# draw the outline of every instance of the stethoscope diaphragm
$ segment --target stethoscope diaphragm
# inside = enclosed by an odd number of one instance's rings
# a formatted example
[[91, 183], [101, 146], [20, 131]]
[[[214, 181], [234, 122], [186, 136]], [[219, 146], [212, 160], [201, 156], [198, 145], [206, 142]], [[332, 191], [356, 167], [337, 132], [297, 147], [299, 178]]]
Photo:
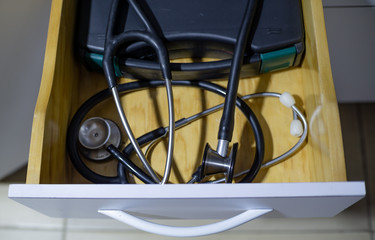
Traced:
[[105, 160], [111, 156], [111, 154], [105, 148], [111, 144], [117, 147], [119, 147], [121, 140], [121, 133], [119, 128], [113, 121], [99, 117], [94, 117], [86, 120], [80, 127], [79, 132], [78, 139], [80, 143], [80, 151], [87, 159], [98, 161]]

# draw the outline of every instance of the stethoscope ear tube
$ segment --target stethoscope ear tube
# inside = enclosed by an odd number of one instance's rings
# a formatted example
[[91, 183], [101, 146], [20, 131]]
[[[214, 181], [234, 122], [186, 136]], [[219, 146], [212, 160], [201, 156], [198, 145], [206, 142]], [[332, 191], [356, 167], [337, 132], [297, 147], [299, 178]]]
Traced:
[[[169, 177], [171, 170], [173, 158], [174, 142], [175, 129], [174, 110], [173, 92], [171, 84], [172, 74], [171, 75], [169, 55], [165, 45], [161, 39], [156, 33], [140, 7], [135, 1], [130, 1], [130, 3], [135, 9], [140, 18], [145, 24], [148, 31], [127, 31], [114, 35], [115, 21], [118, 9], [119, 1], [117, 0], [112, 4], [111, 11], [107, 28], [106, 37], [103, 60], [103, 69], [108, 85], [112, 92], [115, 102], [117, 110], [126, 133], [143, 165], [154, 180], [163, 184], [168, 182]], [[120, 48], [123, 48], [130, 44], [137, 42], [143, 42], [152, 47], [158, 58], [158, 60], [165, 84], [167, 93], [169, 115], [168, 148], [164, 174], [161, 180], [159, 178], [151, 167], [149, 163], [136, 140], [134, 135], [128, 122], [119, 97], [117, 86], [116, 76], [114, 66], [114, 58]]]
[[254, 20], [257, 7], [257, 0], [248, 1], [246, 9], [236, 41], [228, 79], [227, 92], [225, 99], [223, 113], [220, 122], [218, 133], [218, 140], [224, 140], [230, 142], [232, 139], [234, 127], [234, 123], [235, 103], [237, 95], [239, 83], [240, 74], [244, 56], [245, 51], [249, 42], [248, 39], [251, 30], [254, 23]]
[[158, 57], [159, 63], [164, 79], [172, 80], [169, 61], [169, 55], [167, 50], [165, 47], [163, 42], [152, 34], [144, 31], [137, 31], [135, 30], [122, 33], [110, 39], [107, 39], [103, 59], [103, 70], [106, 77], [109, 88], [113, 88], [117, 85], [116, 76], [114, 66], [114, 57], [120, 47], [125, 47], [132, 43], [141, 41], [146, 43], [153, 48], [156, 53]]
[[127, 159], [125, 155], [114, 146], [113, 145], [109, 145], [106, 150], [122, 164], [133, 174], [137, 177], [143, 182], [148, 184], [152, 184], [156, 183], [151, 177], [146, 174], [138, 167], [131, 161]]

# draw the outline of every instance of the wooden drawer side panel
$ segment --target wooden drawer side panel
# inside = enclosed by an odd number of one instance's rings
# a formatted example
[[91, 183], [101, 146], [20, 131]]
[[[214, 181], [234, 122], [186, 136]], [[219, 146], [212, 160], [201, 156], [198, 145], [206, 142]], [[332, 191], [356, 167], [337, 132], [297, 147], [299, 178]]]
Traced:
[[336, 97], [333, 82], [327, 40], [324, 19], [323, 10], [321, 1], [303, 1], [303, 5], [306, 33], [305, 40], [306, 48], [306, 52], [302, 67], [304, 84], [306, 116], [309, 122], [309, 135], [307, 148], [311, 148], [311, 154], [314, 158], [314, 162], [311, 162], [309, 168], [313, 170], [315, 175], [315, 181], [346, 181], [346, 173], [340, 121]]
[[74, 14], [76, 5], [74, 1], [70, 1], [52, 0], [51, 11], [46, 48], [42, 79], [34, 116], [28, 166], [27, 183], [66, 183], [67, 175], [65, 142], [66, 130], [70, 115], [72, 100], [76, 94], [73, 91], [77, 88], [78, 68], [73, 54]]

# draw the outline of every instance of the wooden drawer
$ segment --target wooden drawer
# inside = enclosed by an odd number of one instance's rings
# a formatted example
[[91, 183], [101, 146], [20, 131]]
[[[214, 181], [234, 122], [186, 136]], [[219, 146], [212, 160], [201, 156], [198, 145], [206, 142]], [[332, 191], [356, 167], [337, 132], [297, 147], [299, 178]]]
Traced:
[[[288, 91], [296, 97], [298, 106], [303, 109], [309, 122], [310, 128], [308, 140], [303, 149], [286, 161], [262, 172], [256, 182], [329, 182], [330, 181], [346, 181], [345, 162], [344, 161], [340, 122], [329, 62], [324, 20], [320, 3], [310, 3], [307, 1], [303, 5], [306, 32], [306, 52], [301, 67], [242, 80], [239, 87], [240, 94], [267, 91], [278, 92]], [[46, 49], [45, 64], [38, 101], [35, 110], [28, 169], [27, 184], [86, 183], [74, 170], [68, 158], [65, 146], [67, 125], [78, 108], [84, 101], [99, 91], [106, 88], [106, 82], [102, 73], [87, 72], [82, 63], [77, 60], [73, 43], [75, 19], [74, 20], [75, 1], [53, 1], [51, 18]], [[200, 122], [193, 124], [177, 132], [176, 159], [178, 160], [177, 167], [184, 181], [191, 176], [193, 167], [201, 161], [202, 151], [206, 142], [216, 145], [217, 122], [221, 114], [216, 114]], [[165, 89], [136, 92], [122, 98], [129, 120], [136, 137], [161, 125], [165, 126], [167, 124]], [[251, 104], [256, 114], [260, 115], [266, 139], [266, 160], [278, 155], [296, 143], [296, 138], [289, 136], [290, 112], [280, 107], [279, 103], [273, 99], [260, 99]], [[177, 88], [173, 89], [176, 101], [176, 119], [191, 115], [224, 100], [221, 97], [194, 89]], [[239, 141], [241, 146], [251, 146], [251, 134], [241, 115], [236, 116], [236, 129], [233, 142]], [[98, 115], [117, 121], [117, 115], [110, 101], [104, 107], [95, 108], [90, 116]], [[163, 161], [152, 161], [152, 159], [165, 159], [162, 144], [158, 145], [150, 161], [155, 162], [154, 167], [161, 171], [164, 164]], [[243, 147], [239, 150], [239, 157], [245, 158], [251, 153], [250, 148]], [[226, 81], [216, 81], [225, 87]], [[177, 180], [174, 173], [171, 179], [174, 182]], [[100, 169], [104, 166], [99, 164]]]
[[[153, 185], [92, 185], [76, 172], [69, 160], [65, 146], [68, 123], [78, 108], [88, 97], [107, 87], [103, 74], [87, 71], [74, 55], [75, 0], [53, 0], [42, 81], [34, 117], [26, 185], [11, 185], [9, 193], [10, 197], [51, 216], [64, 217], [100, 217], [96, 210], [103, 208], [132, 209], [136, 212], [154, 216], [181, 217], [182, 211], [177, 210], [183, 206], [185, 217], [210, 218], [227, 217], [247, 208], [272, 208], [277, 216], [302, 217], [333, 216], [365, 195], [364, 184], [347, 182], [339, 117], [330, 66], [322, 6], [321, 1], [302, 1], [306, 33], [305, 40], [306, 48], [304, 58], [300, 67], [241, 80], [239, 94], [268, 91], [275, 92], [289, 92], [295, 96], [299, 107], [304, 110], [310, 127], [307, 142], [297, 154], [277, 165], [261, 171], [253, 184], [211, 185], [171, 185], [167, 186]], [[176, 162], [170, 181], [176, 183], [188, 180], [195, 168], [200, 162], [205, 142], [216, 144], [217, 125], [221, 114], [215, 114], [176, 132], [175, 156]], [[273, 99], [261, 99], [249, 103], [259, 117], [265, 133], [266, 147], [266, 160], [281, 154], [292, 146], [298, 139], [289, 135], [290, 112], [282, 107]], [[121, 97], [136, 137], [167, 122], [166, 97], [163, 89], [141, 91]], [[220, 97], [194, 89], [174, 88], [176, 119], [193, 114], [223, 101]], [[250, 128], [238, 114], [233, 141], [241, 142], [237, 170], [247, 167], [245, 159], [252, 155], [252, 144]], [[158, 144], [152, 154], [151, 164], [162, 175], [165, 156], [165, 145]], [[113, 102], [107, 100], [106, 107], [95, 108], [90, 114], [109, 118], [118, 121]], [[115, 161], [104, 164], [87, 163], [96, 171], [107, 174], [115, 174]], [[208, 206], [207, 199], [219, 199], [209, 210], [210, 214], [202, 214], [199, 205]], [[304, 209], [321, 209], [321, 211], [295, 214]], [[172, 198], [173, 210], [166, 213]], [[226, 81], [218, 80], [219, 84], [226, 86]], [[150, 208], [150, 200], [157, 204]], [[200, 203], [193, 199], [204, 199]], [[122, 82], [131, 81], [123, 78]], [[185, 214], [190, 211], [195, 214]]]

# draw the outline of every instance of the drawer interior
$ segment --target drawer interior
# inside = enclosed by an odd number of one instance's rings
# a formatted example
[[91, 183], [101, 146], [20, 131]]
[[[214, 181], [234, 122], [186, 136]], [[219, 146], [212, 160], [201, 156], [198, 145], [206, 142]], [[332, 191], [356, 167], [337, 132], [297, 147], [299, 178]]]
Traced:
[[[346, 180], [345, 166], [339, 117], [336, 98], [331, 73], [322, 7], [320, 1], [302, 1], [305, 27], [305, 53], [301, 66], [287, 70], [264, 74], [250, 78], [241, 79], [239, 90], [240, 95], [258, 92], [289, 92], [296, 98], [297, 106], [304, 112], [309, 124], [309, 133], [306, 143], [295, 155], [281, 163], [260, 171], [254, 182], [326, 182]], [[97, 92], [106, 88], [106, 82], [103, 74], [88, 71], [78, 59], [75, 52], [74, 35], [76, 0], [53, 0], [43, 73], [40, 90], [35, 110], [31, 140], [27, 180], [27, 184], [48, 184], [61, 183], [68, 184], [89, 183], [73, 168], [66, 150], [66, 134], [69, 123], [74, 114], [82, 103]], [[207, 142], [216, 147], [217, 130], [221, 114], [216, 113], [191, 124], [177, 131], [174, 157], [175, 161], [170, 181], [174, 183], [186, 182], [201, 162], [204, 147]], [[290, 110], [282, 106], [276, 98], [262, 98], [254, 100], [247, 101], [259, 119], [265, 138], [265, 161], [272, 159], [286, 151], [299, 140], [289, 134], [289, 127], [292, 117]], [[121, 96], [124, 108], [135, 135], [139, 136], [160, 126], [167, 126], [168, 115], [167, 108], [167, 100], [164, 87], [134, 92]], [[174, 87], [176, 119], [189, 116], [207, 108], [223, 102], [223, 97], [197, 89], [181, 87]], [[233, 142], [239, 142], [240, 146], [236, 166], [236, 172], [250, 167], [254, 152], [254, 145], [251, 128], [237, 110]], [[150, 154], [151, 166], [162, 176], [166, 157], [166, 142], [161, 141], [152, 150]], [[112, 99], [98, 105], [87, 115], [104, 117], [115, 121], [122, 128]], [[87, 161], [87, 165], [96, 172], [110, 176], [116, 174], [116, 160], [109, 160], [101, 163]], [[226, 80], [217, 80], [216, 83], [226, 87]], [[128, 140], [124, 134], [122, 144], [127, 144]], [[121, 82], [134, 81], [129, 79], [121, 79]]]

